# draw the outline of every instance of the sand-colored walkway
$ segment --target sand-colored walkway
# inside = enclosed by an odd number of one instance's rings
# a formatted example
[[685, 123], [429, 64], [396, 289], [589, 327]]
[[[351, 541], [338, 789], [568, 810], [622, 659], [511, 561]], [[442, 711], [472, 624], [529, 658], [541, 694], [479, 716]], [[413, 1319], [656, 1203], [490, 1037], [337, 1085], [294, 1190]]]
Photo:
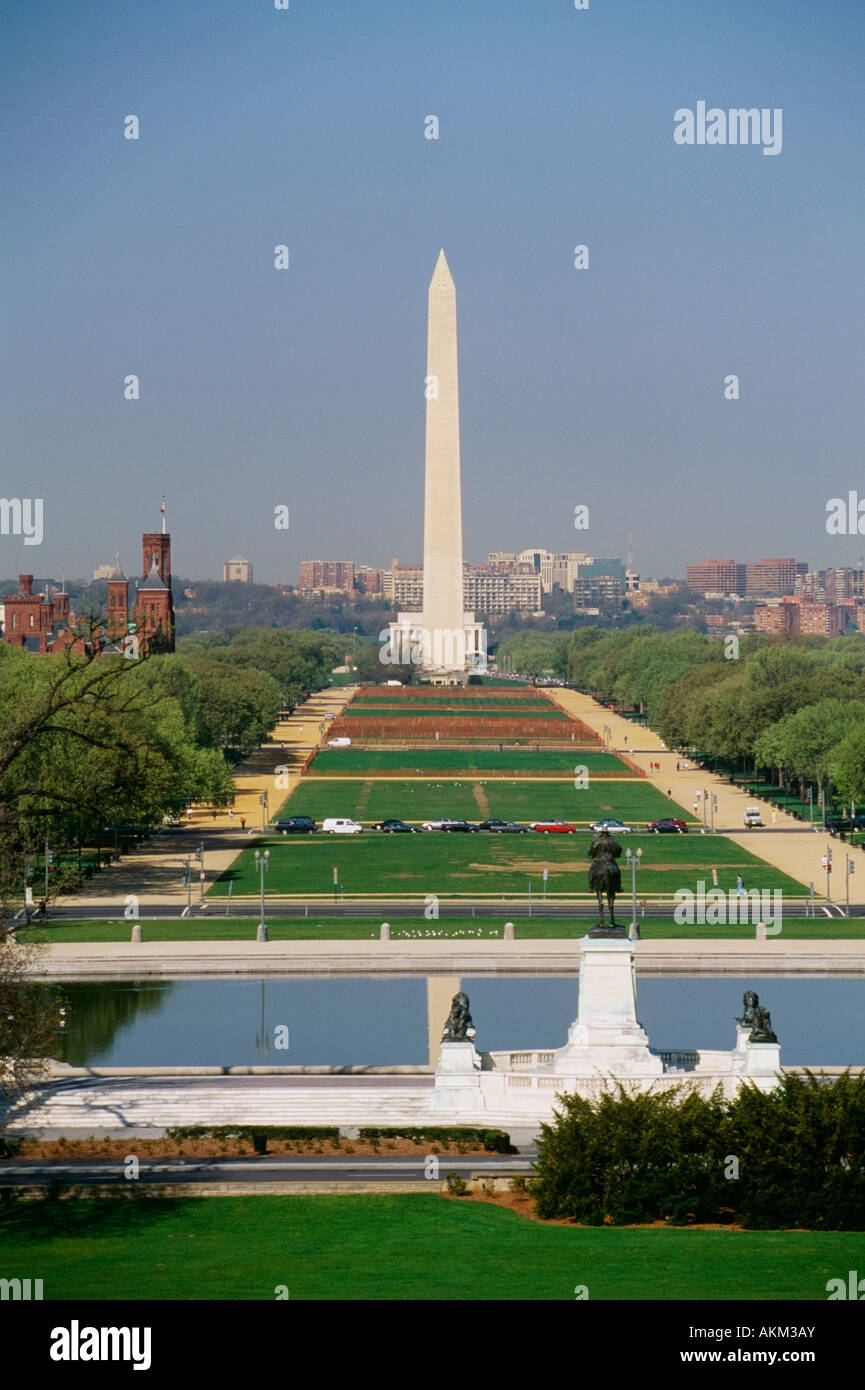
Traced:
[[[826, 901], [827, 876], [820, 862], [828, 844], [832, 846], [831, 901], [845, 903], [845, 851], [857, 866], [850, 880], [850, 905], [862, 901], [865, 890], [865, 858], [860, 850], [813, 830], [789, 815], [731, 785], [726, 779], [699, 768], [684, 770], [682, 754], [668, 751], [658, 735], [651, 729], [635, 725], [581, 692], [554, 688], [548, 693], [569, 713], [581, 720], [607, 742], [610, 751], [623, 753], [646, 773], [647, 779], [662, 792], [671, 796], [670, 815], [676, 815], [678, 807], [694, 812], [702, 819], [705, 793], [716, 795], [715, 829], [726, 834], [735, 843], [807, 886], [813, 881], [817, 903]], [[747, 830], [743, 828], [745, 806], [760, 805], [764, 827]], [[651, 762], [660, 763], [660, 772], [650, 772]]]

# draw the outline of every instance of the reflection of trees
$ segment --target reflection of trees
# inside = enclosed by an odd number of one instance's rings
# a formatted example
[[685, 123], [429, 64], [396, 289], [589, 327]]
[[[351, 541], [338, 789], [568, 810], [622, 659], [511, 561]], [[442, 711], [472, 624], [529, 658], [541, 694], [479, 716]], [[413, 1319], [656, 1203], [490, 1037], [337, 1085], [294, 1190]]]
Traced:
[[66, 1029], [58, 1035], [52, 1051], [55, 1058], [75, 1066], [95, 1065], [99, 1057], [110, 1051], [120, 1030], [131, 1025], [139, 1015], [161, 1009], [172, 986], [165, 983], [142, 986], [126, 983], [66, 983], [63, 987], [67, 1009]]

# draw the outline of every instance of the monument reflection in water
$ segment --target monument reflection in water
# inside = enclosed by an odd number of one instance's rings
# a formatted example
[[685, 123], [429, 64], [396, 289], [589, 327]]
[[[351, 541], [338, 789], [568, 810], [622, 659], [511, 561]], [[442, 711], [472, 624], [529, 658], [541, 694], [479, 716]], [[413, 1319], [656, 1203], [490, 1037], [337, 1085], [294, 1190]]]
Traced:
[[[444, 976], [401, 978], [183, 980], [169, 983], [110, 982], [66, 985], [68, 1032], [60, 1035], [55, 1055], [77, 1066], [255, 1065], [265, 1063], [307, 1065], [433, 1065], [453, 996], [461, 991], [469, 995], [480, 1047], [492, 1050], [532, 1050], [549, 1041], [554, 1048], [565, 1041], [579, 1004], [576, 975], [517, 977]], [[735, 1017], [743, 1015], [743, 992], [755, 988], [771, 1010], [773, 1027], [783, 1041], [785, 1065], [843, 1065], [865, 1063], [865, 1014], [861, 1009], [862, 983], [855, 979], [728, 976], [690, 978], [639, 977], [639, 1018], [655, 1049], [729, 1046]], [[290, 1049], [283, 1053], [274, 1048], [274, 1029], [281, 1024], [289, 1028]]]

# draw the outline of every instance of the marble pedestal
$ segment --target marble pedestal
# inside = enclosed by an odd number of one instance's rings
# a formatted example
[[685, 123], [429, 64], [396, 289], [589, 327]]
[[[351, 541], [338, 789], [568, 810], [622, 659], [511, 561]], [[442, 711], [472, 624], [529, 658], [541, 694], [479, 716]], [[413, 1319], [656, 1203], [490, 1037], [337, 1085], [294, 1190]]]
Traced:
[[436, 1067], [434, 1089], [429, 1102], [433, 1110], [453, 1111], [476, 1111], [484, 1107], [481, 1093], [481, 1057], [471, 1041], [457, 1042], [444, 1041], [441, 1045], [438, 1063]]
[[587, 936], [580, 941], [581, 950], [578, 1017], [569, 1030], [567, 1044], [554, 1053], [553, 1069], [556, 1074], [589, 1075], [601, 1073], [625, 1077], [650, 1077], [662, 1075], [663, 1067], [660, 1057], [651, 1053], [647, 1035], [637, 1019], [633, 944], [627, 939], [595, 938]]

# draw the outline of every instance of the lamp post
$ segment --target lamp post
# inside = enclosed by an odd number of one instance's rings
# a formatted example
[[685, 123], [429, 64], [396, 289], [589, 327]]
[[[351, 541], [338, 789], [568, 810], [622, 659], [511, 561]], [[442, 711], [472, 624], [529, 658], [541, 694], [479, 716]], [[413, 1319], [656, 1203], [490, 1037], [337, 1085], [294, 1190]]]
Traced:
[[855, 863], [851, 857], [847, 854], [846, 859], [845, 884], [846, 896], [846, 916], [850, 919], [850, 896], [849, 879], [851, 874], [855, 873]]
[[718, 803], [717, 795], [712, 792], [711, 799], [711, 833], [715, 834], [715, 813], [717, 809]]
[[257, 942], [267, 942], [268, 938], [265, 917], [264, 877], [266, 872], [270, 855], [268, 849], [262, 852], [255, 850], [255, 862], [260, 874], [261, 896], [261, 918], [256, 937]]
[[266, 825], [268, 806], [268, 791], [265, 789], [259, 797], [259, 801], [262, 807], [262, 831], [266, 830]]
[[186, 856], [184, 861], [185, 865], [185, 875], [187, 891], [187, 914], [189, 914], [191, 907], [191, 868], [192, 856]]
[[813, 800], [813, 787], [809, 785], [808, 790], [808, 797], [811, 829], [814, 829]]
[[639, 940], [639, 929], [637, 919], [636, 874], [641, 862], [642, 848], [633, 853], [630, 848], [626, 848], [626, 861], [631, 870], [632, 886], [632, 914], [631, 931]]

